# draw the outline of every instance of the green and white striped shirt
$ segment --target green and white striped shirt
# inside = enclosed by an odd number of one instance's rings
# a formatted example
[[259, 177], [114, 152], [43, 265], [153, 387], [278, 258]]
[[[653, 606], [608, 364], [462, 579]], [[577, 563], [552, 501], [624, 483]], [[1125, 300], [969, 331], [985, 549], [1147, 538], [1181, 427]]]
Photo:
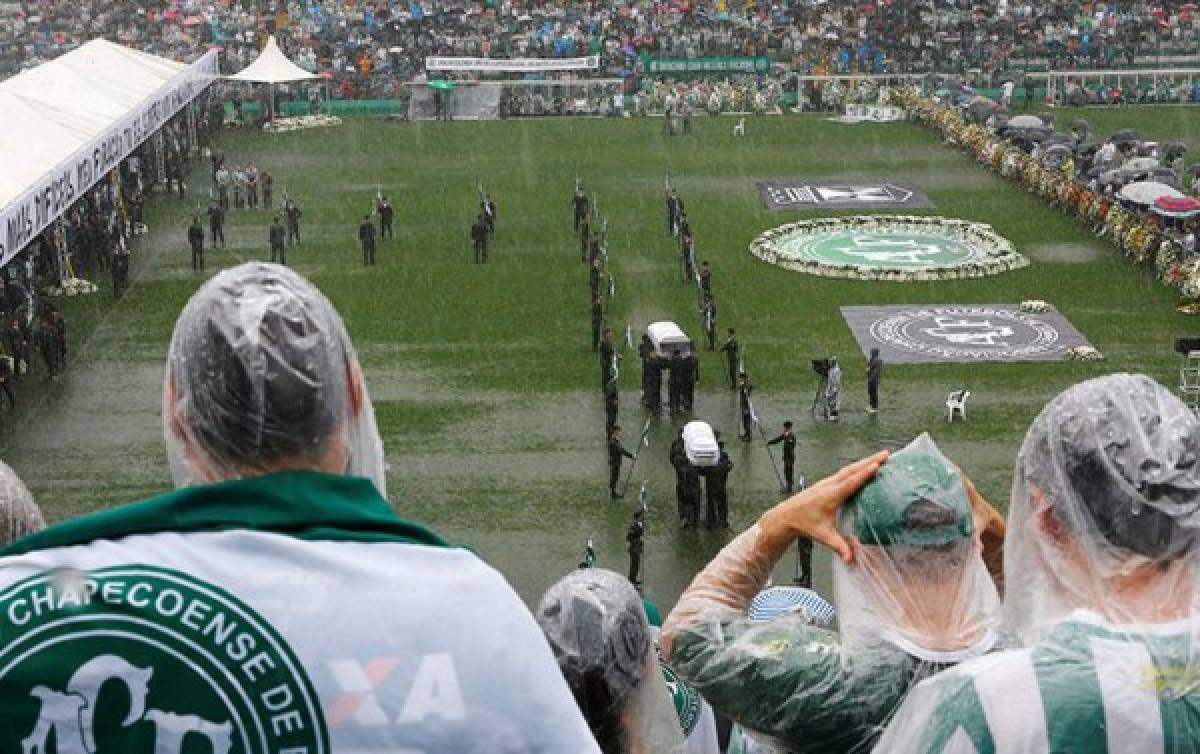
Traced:
[[1200, 676], [1193, 658], [1200, 648], [1194, 641], [1200, 633], [1200, 622], [1188, 621], [1137, 627], [1136, 631], [1109, 624], [1095, 614], [1079, 610], [1055, 627], [1048, 637], [1031, 648], [996, 653], [965, 663], [921, 683], [913, 690], [876, 748], [876, 752], [936, 754], [1042, 754], [1076, 752], [1123, 754], [1175, 754], [1200, 751]]

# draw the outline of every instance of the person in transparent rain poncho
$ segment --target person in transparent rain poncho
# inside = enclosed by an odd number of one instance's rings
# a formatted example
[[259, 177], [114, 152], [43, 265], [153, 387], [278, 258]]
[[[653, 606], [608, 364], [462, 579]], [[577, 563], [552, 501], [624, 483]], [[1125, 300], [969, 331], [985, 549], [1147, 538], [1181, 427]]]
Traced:
[[[985, 542], [990, 549], [1002, 540], [1003, 520], [940, 454], [931, 439], [924, 435], [896, 454], [880, 453], [846, 467], [765, 513], [757, 524], [730, 543], [693, 581], [664, 625], [664, 648], [669, 664], [719, 711], [743, 726], [768, 750], [778, 752], [848, 752], [868, 750], [911, 685], [943, 668], [995, 649], [1000, 598], [982, 557]], [[746, 608], [766, 584], [774, 565], [802, 535], [830, 546], [841, 558], [834, 558], [834, 586], [840, 633], [813, 626], [798, 614], [759, 624], [749, 621]]]
[[629, 581], [612, 571], [592, 568], [574, 570], [546, 591], [536, 612], [538, 621], [583, 714], [604, 754], [684, 754], [684, 739], [671, 694], [665, 685], [654, 644], [654, 637], [640, 596]]
[[971, 754], [975, 752], [1174, 754], [1200, 750], [1200, 597], [1195, 585], [1200, 543], [1200, 421], [1172, 392], [1145, 376], [1117, 374], [1077, 384], [1050, 401], [1032, 425], [1017, 458], [1004, 553], [1006, 590], [1002, 628], [1020, 647], [967, 663], [917, 686], [900, 710], [875, 751]]
[[[2, 639], [0, 730], [30, 751], [97, 751], [189, 751], [391, 752], [406, 751], [505, 754], [594, 754], [598, 749], [531, 614], [499, 573], [419, 524], [397, 517], [386, 497], [382, 446], [361, 368], [342, 321], [330, 302], [307, 280], [283, 266], [251, 263], [220, 272], [199, 288], [180, 314], [169, 349], [162, 401], [167, 453], [176, 490], [149, 499], [82, 517], [25, 537], [0, 552], [0, 613], [17, 615]], [[54, 626], [53, 642], [39, 638]]]
[[42, 530], [45, 526], [42, 512], [26, 486], [11, 467], [0, 461], [0, 546], [6, 545], [29, 534]]

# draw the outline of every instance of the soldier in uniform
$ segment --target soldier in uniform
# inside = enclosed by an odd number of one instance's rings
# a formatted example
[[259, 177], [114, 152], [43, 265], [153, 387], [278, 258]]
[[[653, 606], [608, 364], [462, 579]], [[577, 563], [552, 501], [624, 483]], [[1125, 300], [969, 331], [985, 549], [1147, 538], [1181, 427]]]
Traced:
[[578, 229], [580, 234], [581, 262], [587, 263], [587, 261], [591, 231], [590, 225], [591, 221], [590, 213], [586, 212], [578, 226]]
[[263, 169], [261, 176], [263, 207], [268, 210], [273, 210], [273, 176], [267, 171]]
[[685, 218], [680, 235], [680, 250], [682, 262], [686, 276], [689, 282], [695, 277], [696, 273], [694, 265], [694, 239]]
[[364, 215], [358, 230], [358, 237], [361, 243], [364, 266], [375, 266], [375, 228], [369, 215]]
[[683, 466], [689, 463], [685, 451], [682, 428], [678, 428], [676, 436], [669, 449], [669, 461], [676, 474], [676, 487], [677, 511], [681, 526], [686, 526], [688, 520], [685, 504], [684, 489]]
[[287, 234], [278, 216], [275, 216], [269, 230], [270, 256], [270, 261], [286, 265], [286, 256], [285, 241]]
[[489, 235], [494, 237], [495, 233], [496, 211], [496, 205], [490, 193], [487, 193], [481, 204], [481, 212], [486, 224]]
[[473, 244], [475, 263], [486, 263], [487, 259], [487, 227], [484, 218], [481, 213], [476, 219], [475, 223], [472, 225], [470, 234]]
[[869, 405], [867, 411], [870, 415], [878, 412], [878, 394], [879, 384], [883, 368], [883, 361], [880, 356], [878, 348], [871, 348], [870, 355], [866, 367], [866, 373]]
[[618, 358], [616, 354], [612, 330], [606, 327], [603, 332], [599, 347], [600, 366], [601, 374], [601, 384], [602, 386], [610, 380], [615, 378], [614, 368], [615, 366], [614, 362]]
[[707, 342], [707, 350], [711, 352], [715, 352], [715, 338], [717, 314], [714, 300], [711, 293], [705, 293], [700, 308], [700, 314]]
[[745, 372], [739, 372], [737, 386], [742, 428], [742, 433], [738, 439], [744, 442], [752, 441], [752, 416], [750, 398], [753, 388]]
[[605, 383], [603, 388], [606, 418], [606, 434], [610, 432], [616, 425], [619, 408], [619, 395], [617, 387], [616, 380], [610, 380]]
[[678, 469], [685, 523], [685, 528], [695, 527], [699, 524], [700, 507], [702, 492], [701, 478], [699, 472], [693, 464], [684, 455], [680, 468]]
[[699, 361], [695, 351], [694, 344], [690, 344], [688, 356], [684, 357], [684, 372], [682, 380], [682, 393], [681, 400], [684, 410], [691, 412], [693, 408], [695, 387], [700, 378], [699, 367]]
[[667, 232], [673, 237], [678, 235], [680, 217], [683, 211], [683, 200], [679, 196], [676, 190], [672, 188], [668, 194], [666, 201], [667, 213]]
[[600, 294], [602, 279], [602, 265], [601, 260], [595, 259], [592, 263], [589, 270], [589, 285], [592, 297], [594, 298]]
[[782, 444], [782, 452], [786, 487], [785, 492], [792, 493], [794, 486], [795, 449], [797, 441], [793, 431], [793, 423], [786, 420], [783, 424], [783, 431], [778, 435], [767, 442], [768, 446]]
[[573, 198], [574, 218], [574, 229], [579, 232], [581, 222], [585, 221], [588, 214], [589, 202], [588, 197], [581, 186], [576, 188]]
[[204, 234], [198, 216], [194, 216], [193, 221], [189, 227], [187, 232], [187, 236], [191, 251], [191, 259], [193, 271], [204, 270], [204, 259], [203, 254]]
[[718, 441], [720, 453], [717, 465], [705, 469], [706, 524], [707, 528], [724, 527], [729, 526], [728, 517], [727, 480], [729, 474], [733, 467], [733, 463], [728, 454], [724, 449], [724, 442]]
[[128, 276], [130, 260], [129, 252], [124, 249], [118, 248], [113, 257], [112, 266], [112, 274], [114, 298], [119, 298], [128, 286]]
[[731, 327], [727, 329], [727, 339], [720, 350], [726, 356], [731, 390], [737, 390], [737, 379], [739, 355], [739, 345], [736, 338], [735, 329]]
[[210, 232], [210, 237], [212, 242], [212, 246], [215, 250], [217, 241], [219, 239], [223, 248], [227, 245], [223, 231], [224, 215], [224, 210], [219, 203], [212, 203], [208, 208], [207, 213], [209, 218]]
[[671, 353], [671, 357], [667, 365], [668, 373], [668, 409], [670, 414], [675, 414], [683, 410], [683, 399], [685, 391], [685, 385], [687, 364], [679, 349], [674, 347]]
[[620, 471], [623, 458], [633, 459], [634, 455], [625, 449], [620, 442], [620, 428], [617, 424], [608, 432], [608, 443], [609, 481], [610, 497], [617, 500], [623, 496], [617, 492], [616, 487], [620, 477]]
[[300, 244], [301, 240], [300, 236], [299, 221], [302, 214], [301, 210], [295, 201], [289, 198], [286, 203], [285, 208], [285, 212], [287, 227], [287, 233], [286, 240], [289, 245], [293, 243]]
[[604, 315], [603, 300], [599, 293], [597, 292], [592, 294], [591, 306], [592, 352], [598, 352], [605, 318]]
[[708, 260], [701, 263], [699, 274], [701, 288], [703, 293], [710, 297], [712, 296], [712, 273]]
[[377, 210], [380, 225], [379, 232], [379, 236], [380, 240], [393, 238], [393, 226], [394, 210], [387, 197], [383, 196], [377, 204]]
[[634, 512], [632, 521], [627, 532], [626, 539], [628, 544], [629, 562], [629, 581], [636, 587], [641, 587], [641, 562], [644, 549], [644, 512], [640, 509]]

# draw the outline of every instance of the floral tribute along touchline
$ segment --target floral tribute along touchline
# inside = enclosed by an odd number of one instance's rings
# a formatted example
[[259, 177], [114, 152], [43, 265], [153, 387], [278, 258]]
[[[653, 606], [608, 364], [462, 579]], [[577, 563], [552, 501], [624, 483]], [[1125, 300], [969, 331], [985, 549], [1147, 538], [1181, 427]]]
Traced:
[[342, 124], [342, 119], [336, 116], [322, 115], [309, 115], [274, 119], [274, 123], [268, 122], [263, 125], [263, 130], [280, 133], [322, 127], [337, 126]]
[[880, 281], [931, 281], [982, 277], [1024, 267], [1029, 263], [1008, 240], [998, 235], [989, 225], [945, 217], [898, 215], [865, 215], [814, 219], [790, 223], [764, 232], [750, 244], [749, 253], [765, 261], [785, 268], [827, 277]]

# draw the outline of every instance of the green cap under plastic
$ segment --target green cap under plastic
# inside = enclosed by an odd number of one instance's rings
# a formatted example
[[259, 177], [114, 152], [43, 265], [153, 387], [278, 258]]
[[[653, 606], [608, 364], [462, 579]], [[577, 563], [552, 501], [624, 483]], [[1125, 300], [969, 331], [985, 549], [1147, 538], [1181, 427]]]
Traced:
[[865, 545], [889, 546], [900, 545], [925, 547], [943, 545], [970, 537], [973, 531], [971, 508], [961, 477], [942, 455], [928, 435], [924, 434], [903, 450], [891, 455], [872, 481], [862, 488], [852, 501], [853, 533]]

